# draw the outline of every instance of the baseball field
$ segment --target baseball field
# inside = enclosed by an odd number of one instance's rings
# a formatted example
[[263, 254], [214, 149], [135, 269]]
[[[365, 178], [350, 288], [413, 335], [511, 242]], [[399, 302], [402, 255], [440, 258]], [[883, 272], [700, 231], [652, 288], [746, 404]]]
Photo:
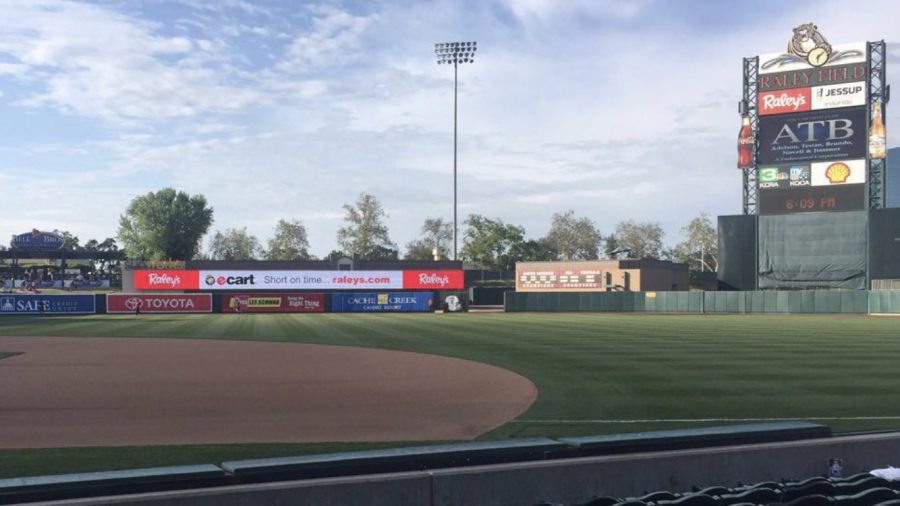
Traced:
[[[146, 315], [55, 317], [4, 317], [0, 322], [0, 425], [20, 431], [0, 449], [0, 477], [7, 477], [195, 463], [215, 463], [227, 460], [386, 447], [475, 438], [486, 439], [599, 434], [777, 420], [805, 420], [829, 425], [838, 432], [900, 428], [900, 320], [892, 317], [787, 315], [665, 315], [577, 313], [473, 313], [469, 314], [336, 314]], [[164, 389], [183, 368], [214, 380], [225, 370], [232, 380], [257, 365], [270, 376], [294, 352], [313, 361], [297, 369], [304, 386], [315, 393], [319, 376], [335, 375], [332, 384], [356, 384], [370, 389], [358, 399], [295, 401], [308, 412], [333, 409], [349, 410], [346, 419], [373, 418], [403, 430], [382, 433], [377, 423], [348, 427], [350, 436], [328, 441], [326, 431], [304, 441], [269, 432], [254, 441], [253, 431], [277, 424], [271, 419], [220, 435], [210, 431], [200, 445], [172, 436], [173, 444], [95, 444], [94, 435], [112, 433], [129, 410], [147, 409], [145, 433], [167, 425], [165, 420], [152, 421], [155, 403], [166, 403], [152, 394], [153, 383], [142, 383], [139, 397], [117, 390], [116, 399], [128, 401], [91, 427], [78, 414], [108, 406], [67, 405], [63, 385], [80, 381], [103, 386], [100, 375], [115, 372], [104, 360], [120, 359], [117, 387], [128, 388], [130, 360], [136, 377], [143, 370]], [[253, 391], [276, 390], [258, 382], [241, 397], [239, 385], [205, 395], [190, 423], [203, 423], [204, 413], [218, 412], [222, 404], [238, 412], [269, 412], [270, 406], [253, 404]], [[391, 391], [407, 387], [381, 378], [404, 368], [416, 371], [417, 399], [403, 406], [411, 412], [378, 413], [379, 408], [390, 410], [390, 400], [372, 399], [377, 388]], [[359, 348], [411, 352], [396, 355], [400, 362], [384, 362], [375, 355], [352, 356], [321, 366], [335, 350], [353, 352]], [[202, 359], [185, 353], [202, 353], [222, 362], [208, 373], [199, 370]], [[434, 416], [425, 428], [403, 423], [420, 415], [415, 406]], [[59, 378], [59, 389], [46, 379], [58, 369], [90, 371]], [[457, 426], [440, 420], [466, 420], [467, 411], [479, 411], [478, 423]], [[248, 341], [257, 346], [237, 349], [225, 358], [212, 357], [228, 347]], [[174, 388], [187, 392], [200, 379], [190, 375]], [[416, 354], [438, 360], [426, 363], [402, 362]], [[267, 353], [263, 343], [278, 343], [281, 347]], [[63, 444], [52, 443], [71, 433], [77, 436]], [[42, 388], [27, 390], [28, 385], [43, 378]], [[493, 366], [487, 369], [465, 369], [477, 363]], [[456, 380], [444, 367], [462, 371]], [[123, 342], [144, 346], [119, 349]], [[289, 343], [334, 346], [300, 347]], [[373, 436], [367, 439], [364, 427], [371, 427]], [[302, 408], [288, 414], [303, 417]]]

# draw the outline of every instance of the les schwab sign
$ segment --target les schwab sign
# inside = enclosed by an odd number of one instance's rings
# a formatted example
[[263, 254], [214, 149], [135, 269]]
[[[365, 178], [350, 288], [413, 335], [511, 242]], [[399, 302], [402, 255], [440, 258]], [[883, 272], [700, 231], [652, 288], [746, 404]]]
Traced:
[[163, 270], [134, 270], [133, 275], [134, 287], [138, 290], [310, 290], [337, 289], [462, 289], [465, 284], [462, 270], [355, 271], [259, 271]]

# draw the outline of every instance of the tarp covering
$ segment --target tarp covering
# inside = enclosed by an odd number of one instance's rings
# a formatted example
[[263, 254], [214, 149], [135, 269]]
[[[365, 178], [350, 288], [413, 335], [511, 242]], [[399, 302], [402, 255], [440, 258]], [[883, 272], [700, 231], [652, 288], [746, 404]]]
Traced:
[[759, 274], [758, 281], [760, 289], [843, 288], [852, 289], [864, 289], [866, 281], [867, 243], [867, 211], [808, 213], [791, 215], [759, 216]]
[[756, 252], [757, 228], [756, 215], [718, 216], [718, 279], [723, 285], [722, 289], [733, 290], [754, 290], [756, 286]]

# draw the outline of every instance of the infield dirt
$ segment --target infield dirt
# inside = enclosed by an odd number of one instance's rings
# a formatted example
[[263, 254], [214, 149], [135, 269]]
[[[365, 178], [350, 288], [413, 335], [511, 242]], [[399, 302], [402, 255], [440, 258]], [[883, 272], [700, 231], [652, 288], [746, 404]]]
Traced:
[[464, 440], [483, 434], [524, 412], [537, 397], [533, 382], [508, 370], [476, 362], [424, 354], [327, 345], [189, 339], [61, 337], [0, 337], [0, 350], [23, 353], [0, 362], [0, 448], [273, 442], [401, 441]]

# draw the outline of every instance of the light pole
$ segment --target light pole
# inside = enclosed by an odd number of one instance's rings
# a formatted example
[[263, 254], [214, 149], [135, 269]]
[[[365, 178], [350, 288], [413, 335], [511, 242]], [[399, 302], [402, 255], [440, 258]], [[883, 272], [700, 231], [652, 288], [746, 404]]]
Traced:
[[457, 237], [458, 233], [457, 210], [457, 99], [458, 63], [474, 63], [474, 55], [477, 49], [477, 42], [473, 41], [459, 42], [436, 43], [434, 49], [438, 64], [453, 64], [454, 68], [454, 120], [453, 165], [453, 260], [457, 260]]

